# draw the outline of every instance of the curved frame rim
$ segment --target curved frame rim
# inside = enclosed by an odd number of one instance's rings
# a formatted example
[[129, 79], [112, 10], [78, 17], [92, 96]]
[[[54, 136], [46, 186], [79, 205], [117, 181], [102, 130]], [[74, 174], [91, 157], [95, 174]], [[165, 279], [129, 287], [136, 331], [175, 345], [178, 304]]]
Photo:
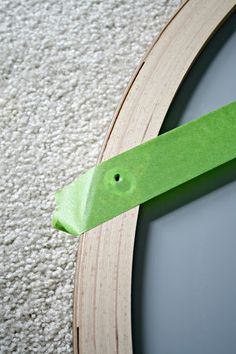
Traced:
[[[210, 0], [206, 3], [202, 0], [188, 0], [183, 4], [153, 43], [136, 70], [120, 102], [103, 145], [99, 161], [109, 158], [143, 142], [157, 135], [174, 96], [187, 73], [200, 52], [204, 47], [215, 31], [236, 6], [236, 0], [227, 0], [223, 2], [216, 0]], [[92, 230], [81, 237], [78, 253], [75, 280], [73, 330], [74, 353], [87, 354], [132, 354], [131, 307], [131, 291], [133, 251], [138, 213], [139, 208], [137, 207]], [[177, 33], [181, 26], [187, 26], [187, 30]], [[176, 50], [181, 46], [183, 53], [182, 57]], [[192, 44], [193, 34], [197, 36]], [[139, 130], [133, 129], [138, 125]], [[208, 16], [211, 9], [211, 18]]]

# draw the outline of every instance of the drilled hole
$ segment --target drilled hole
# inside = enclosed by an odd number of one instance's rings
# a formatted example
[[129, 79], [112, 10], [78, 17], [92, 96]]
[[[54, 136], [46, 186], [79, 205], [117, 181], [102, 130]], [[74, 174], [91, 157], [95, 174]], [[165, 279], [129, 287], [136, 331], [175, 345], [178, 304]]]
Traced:
[[116, 182], [119, 182], [120, 180], [120, 174], [115, 174], [114, 178]]

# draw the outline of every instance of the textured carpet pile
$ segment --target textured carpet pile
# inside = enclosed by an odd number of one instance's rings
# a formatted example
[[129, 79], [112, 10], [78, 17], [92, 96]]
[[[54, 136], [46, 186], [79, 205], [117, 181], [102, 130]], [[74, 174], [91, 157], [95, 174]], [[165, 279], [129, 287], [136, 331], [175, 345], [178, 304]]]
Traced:
[[1, 0], [0, 5], [0, 171], [1, 178], [0, 191], [1, 233], [0, 240], [1, 273], [0, 278], [1, 295], [0, 320], [0, 353], [72, 353], [72, 303], [75, 257], [79, 240], [51, 229], [50, 220], [54, 205], [53, 192], [68, 183], [95, 163], [108, 127], [122, 93], [133, 71], [149, 45], [179, 4], [179, 0], [80, 0]]

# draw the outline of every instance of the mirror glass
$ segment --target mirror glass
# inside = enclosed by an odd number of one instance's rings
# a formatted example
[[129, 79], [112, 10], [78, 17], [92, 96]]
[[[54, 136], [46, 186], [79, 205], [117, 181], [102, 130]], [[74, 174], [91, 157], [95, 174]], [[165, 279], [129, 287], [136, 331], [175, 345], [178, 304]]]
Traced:
[[[236, 161], [232, 162], [221, 167], [142, 205], [140, 210], [135, 242], [132, 289], [132, 325], [134, 354], [236, 354]], [[175, 97], [160, 132], [165, 132], [231, 102], [236, 100], [236, 13], [232, 13], [211, 39], [189, 72]]]

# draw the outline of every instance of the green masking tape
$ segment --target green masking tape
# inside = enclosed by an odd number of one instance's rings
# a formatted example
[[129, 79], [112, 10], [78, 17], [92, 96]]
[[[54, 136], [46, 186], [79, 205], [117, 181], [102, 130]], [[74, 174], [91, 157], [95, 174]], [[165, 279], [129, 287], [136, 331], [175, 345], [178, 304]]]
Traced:
[[56, 210], [53, 217], [53, 226], [73, 235], [78, 235], [126, 211], [163, 193], [229, 161], [236, 157], [236, 101], [207, 115], [170, 131], [96, 166], [64, 188], [56, 193]]

